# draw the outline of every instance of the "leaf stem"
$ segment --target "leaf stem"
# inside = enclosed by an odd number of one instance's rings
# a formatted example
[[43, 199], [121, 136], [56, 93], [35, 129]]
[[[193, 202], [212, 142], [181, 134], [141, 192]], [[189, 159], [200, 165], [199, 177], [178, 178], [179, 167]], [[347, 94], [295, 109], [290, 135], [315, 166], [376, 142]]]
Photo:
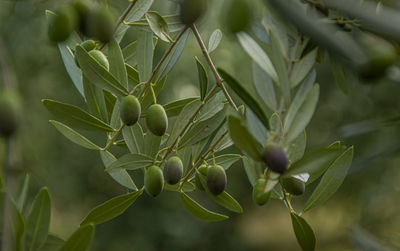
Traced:
[[119, 135], [124, 127], [127, 125], [123, 124], [121, 126], [115, 133], [104, 148], [101, 150], [106, 151], [112, 146]]
[[282, 184], [281, 183], [281, 182], [278, 183], [280, 184], [284, 197], [283, 195], [283, 200], [285, 204], [290, 211], [292, 213], [296, 213], [291, 204], [289, 196], [289, 193], [287, 193]]

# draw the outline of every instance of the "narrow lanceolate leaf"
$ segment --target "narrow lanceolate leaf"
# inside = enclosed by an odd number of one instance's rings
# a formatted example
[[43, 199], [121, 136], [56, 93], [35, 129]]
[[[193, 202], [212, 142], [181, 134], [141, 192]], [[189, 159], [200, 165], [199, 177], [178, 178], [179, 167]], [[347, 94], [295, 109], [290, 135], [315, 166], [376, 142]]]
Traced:
[[26, 201], [27, 195], [29, 189], [30, 177], [29, 173], [28, 172], [25, 176], [16, 204], [19, 211], [23, 212], [24, 206]]
[[49, 233], [45, 243], [44, 244], [40, 250], [42, 251], [59, 250], [60, 248], [65, 242], [63, 239], [55, 235], [56, 234]]
[[250, 57], [276, 82], [278, 82], [278, 75], [269, 57], [268, 56], [257, 43], [257, 42], [252, 39], [248, 34], [244, 32], [240, 32], [237, 36], [241, 45]]
[[143, 193], [143, 189], [136, 192], [130, 193], [115, 197], [96, 207], [87, 215], [80, 225], [83, 226], [89, 224], [99, 224], [113, 219], [120, 215], [135, 202], [138, 197]]
[[240, 213], [244, 212], [240, 204], [230, 195], [225, 191], [218, 195], [215, 195], [210, 192], [208, 188], [207, 183], [206, 176], [200, 173], [196, 170], [198, 176], [202, 185], [206, 191], [209, 196], [218, 204], [227, 209], [233, 212]]
[[314, 233], [312, 229], [309, 225], [303, 218], [298, 215], [294, 213], [291, 213], [291, 217], [293, 229], [296, 236], [296, 238], [299, 244], [304, 251], [311, 251], [315, 250], [315, 246], [316, 240]]
[[5, 224], [7, 224], [12, 232], [11, 231], [12, 244], [9, 245], [13, 247], [12, 251], [13, 250], [20, 251], [24, 251], [24, 244], [25, 224], [24, 219], [21, 213], [18, 209], [13, 199], [3, 192], [1, 192], [1, 197], [5, 198], [7, 201], [6, 205], [8, 209], [7, 209], [9, 213], [5, 220]]
[[346, 74], [345, 66], [340, 63], [335, 57], [330, 56], [330, 68], [332, 72], [335, 82], [339, 88], [344, 92], [342, 93], [348, 94], [350, 90], [350, 82]]
[[[125, 187], [134, 191], [138, 190], [136, 186], [131, 177], [127, 171], [123, 169], [115, 169], [114, 171], [110, 171], [108, 172], [111, 177], [117, 182], [121, 185]], [[107, 151], [100, 151], [100, 155], [105, 168], [109, 167], [111, 164], [117, 160], [114, 155]]]
[[[183, 184], [182, 191], [187, 192], [191, 192], [195, 190], [196, 188], [194, 184], [190, 182], [186, 182]], [[169, 191], [180, 192], [179, 187], [180, 189], [180, 184], [171, 185], [167, 183], [164, 184], [164, 189]]]
[[82, 76], [83, 80], [84, 95], [88, 108], [90, 114], [103, 121], [107, 121], [108, 123], [108, 117], [107, 108], [103, 92], [104, 92], [102, 89], [91, 83], [90, 82], [85, 76]]
[[168, 117], [168, 118], [176, 116], [180, 115], [179, 114], [186, 105], [191, 102], [200, 98], [197, 97], [191, 97], [182, 99], [179, 100], [173, 101], [164, 105], [163, 106], [165, 110]]
[[278, 103], [276, 97], [274, 86], [273, 82], [270, 76], [264, 71], [253, 61], [253, 80], [254, 86], [259, 95], [262, 99], [262, 100], [271, 110], [272, 111], [277, 111], [278, 109]]
[[318, 50], [318, 47], [310, 52], [299, 61], [294, 64], [293, 69], [290, 76], [290, 80], [291, 88], [293, 88], [299, 84], [307, 75], [311, 70], [313, 67], [315, 63]]
[[125, 64], [126, 69], [128, 76], [128, 90], [134, 90], [132, 89], [138, 85], [140, 81], [139, 78], [139, 74], [137, 70], [131, 66], [127, 64]]
[[145, 136], [144, 143], [145, 141], [144, 153], [148, 156], [153, 157], [157, 154], [160, 149], [161, 141], [162, 137], [160, 136], [155, 135], [148, 131]]
[[269, 126], [268, 119], [265, 113], [265, 112], [260, 104], [257, 99], [251, 96], [244, 86], [222, 69], [218, 69], [218, 71], [223, 79], [243, 101], [254, 113], [264, 125], [268, 130]]
[[286, 138], [286, 142], [292, 142], [306, 127], [310, 121], [313, 115], [318, 101], [319, 95], [319, 86], [320, 85], [316, 84], [306, 97], [305, 101], [302, 104], [298, 110], [294, 118], [291, 126], [289, 131], [287, 133]]
[[86, 138], [75, 131], [69, 127], [57, 121], [50, 120], [50, 123], [52, 123], [60, 133], [61, 133], [67, 138], [73, 142], [86, 148], [94, 150], [100, 150], [101, 148]]
[[107, 172], [114, 171], [112, 170], [119, 169], [134, 170], [146, 167], [152, 164], [153, 163], [153, 159], [148, 156], [141, 154], [125, 154], [116, 161], [109, 165], [106, 169]]
[[90, 81], [92, 83], [99, 87], [112, 93], [119, 96], [128, 95], [128, 92], [125, 86], [121, 85], [121, 83], [92, 57], [87, 53], [85, 49], [78, 45], [76, 48], [76, 54], [78, 61], [83, 73]]
[[128, 84], [127, 73], [125, 66], [125, 61], [123, 56], [122, 51], [118, 43], [115, 39], [112, 39], [108, 44], [108, 58], [110, 66], [110, 73], [118, 80], [120, 84], [126, 88], [128, 88]]
[[144, 134], [141, 127], [140, 127], [139, 123], [134, 124], [136, 125], [131, 126], [127, 126], [123, 128], [122, 133], [126, 144], [131, 153], [144, 153], [144, 144], [145, 146], [144, 138]]
[[252, 159], [257, 160], [261, 160], [261, 146], [254, 138], [250, 133], [247, 128], [244, 124], [241, 118], [236, 116], [230, 115], [228, 117], [228, 125], [230, 136], [234, 143], [236, 147], [245, 153], [249, 155]]
[[268, 131], [257, 117], [252, 111], [253, 110], [249, 109], [246, 112], [246, 122], [249, 131], [260, 144], [264, 145], [266, 142], [268, 138]]
[[111, 132], [115, 130], [102, 121], [81, 109], [81, 108], [71, 105], [52, 100], [47, 99], [43, 99], [42, 102], [50, 112], [64, 123], [74, 128], [88, 130], [102, 131], [107, 132]]
[[59, 251], [84, 251], [88, 250], [92, 242], [94, 235], [95, 228], [94, 225], [90, 224], [91, 225], [85, 225], [78, 228], [68, 239], [60, 249]]
[[309, 210], [323, 203], [329, 199], [338, 189], [343, 182], [351, 165], [353, 157], [353, 147], [350, 147], [333, 162], [322, 177], [320, 182], [308, 200], [303, 210], [304, 212]]
[[[141, 109], [143, 110], [147, 110], [148, 107], [154, 103], [154, 99], [153, 98], [152, 93], [149, 88], [148, 90], [144, 96], [144, 97], [141, 103]], [[154, 91], [157, 97], [162, 90], [165, 84], [167, 77], [166, 75], [164, 78], [157, 81], [153, 87]]]
[[208, 78], [207, 73], [204, 67], [197, 57], [195, 57], [196, 62], [197, 66], [198, 76], [199, 80], [200, 92], [201, 100], [204, 100], [205, 95], [206, 96], [208, 89]]
[[[242, 156], [238, 154], [224, 154], [222, 155], [217, 156], [214, 158], [216, 164], [222, 166], [225, 170], [229, 169], [232, 165], [242, 158]], [[207, 161], [210, 163], [212, 163], [212, 158], [208, 159]]]
[[287, 151], [288, 157], [291, 162], [291, 163], [295, 163], [300, 159], [303, 157], [305, 151], [307, 138], [306, 136], [306, 132], [304, 129], [303, 133], [299, 134], [299, 136], [288, 146], [288, 150]]
[[209, 40], [208, 47], [208, 52], [210, 53], [216, 49], [220, 43], [222, 38], [222, 32], [218, 29], [216, 29], [211, 35]]
[[49, 229], [51, 213], [51, 201], [49, 193], [47, 188], [43, 188], [38, 194], [35, 198], [34, 202], [28, 217], [26, 226], [27, 240], [26, 250], [32, 251], [39, 250], [41, 246], [45, 243], [47, 238]]
[[153, 59], [153, 34], [152, 32], [140, 31], [138, 35], [137, 50], [137, 57], [138, 67], [139, 77], [141, 82], [146, 82], [149, 78], [152, 73]]
[[182, 192], [180, 195], [182, 203], [186, 210], [199, 220], [208, 221], [220, 221], [226, 219], [230, 217], [224, 215], [209, 211], [200, 205], [184, 193]]
[[172, 40], [169, 35], [168, 24], [160, 14], [154, 11], [148, 11], [145, 15], [145, 16], [150, 28], [157, 37], [166, 42], [171, 42]]
[[210, 98], [205, 105], [204, 105], [195, 119], [197, 121], [202, 121], [207, 120], [214, 116], [214, 115], [218, 113], [224, 108], [224, 104], [226, 103], [226, 98], [222, 91], [219, 91]]
[[251, 159], [245, 156], [244, 155], [242, 159], [243, 163], [243, 166], [246, 173], [249, 181], [252, 186], [253, 186], [256, 184], [257, 180], [261, 175], [262, 173], [258, 163]]

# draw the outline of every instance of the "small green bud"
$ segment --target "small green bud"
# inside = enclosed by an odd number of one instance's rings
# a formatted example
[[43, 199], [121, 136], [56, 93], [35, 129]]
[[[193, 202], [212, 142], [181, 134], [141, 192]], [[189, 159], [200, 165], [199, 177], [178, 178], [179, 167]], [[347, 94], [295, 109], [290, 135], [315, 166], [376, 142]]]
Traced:
[[141, 106], [138, 100], [135, 96], [131, 95], [129, 95], [122, 98], [120, 108], [120, 117], [123, 123], [127, 125], [127, 126], [131, 126], [133, 125], [139, 120], [141, 112]]
[[155, 197], [160, 194], [163, 189], [164, 185], [164, 179], [163, 174], [161, 170], [158, 166], [153, 165], [148, 168], [145, 172], [144, 177], [144, 184], [146, 192], [150, 195], [154, 197]]
[[168, 119], [166, 113], [162, 105], [156, 104], [152, 104], [147, 111], [146, 122], [146, 124], [149, 130], [154, 134], [158, 136], [160, 136], [164, 135], [168, 127]]
[[271, 193], [271, 191], [269, 191], [265, 193], [263, 192], [265, 188], [267, 182], [265, 178], [259, 178], [253, 188], [253, 200], [257, 205], [261, 206], [267, 203], [270, 197]]
[[109, 63], [106, 56], [100, 51], [98, 50], [92, 50], [87, 53], [93, 58], [102, 66], [108, 71], [109, 69]]
[[207, 186], [209, 190], [212, 194], [217, 195], [221, 194], [224, 190], [226, 186], [227, 183], [227, 179], [225, 171], [220, 165], [209, 166], [207, 173]]
[[304, 193], [305, 189], [305, 183], [301, 180], [297, 178], [293, 177], [291, 177], [289, 178], [281, 179], [281, 182], [286, 191], [291, 194], [296, 196], [301, 195]]
[[274, 172], [282, 174], [286, 171], [288, 164], [288, 160], [286, 154], [282, 148], [278, 146], [275, 146], [271, 145], [266, 147], [262, 153], [261, 157], [270, 170], [274, 171]]
[[164, 174], [164, 178], [167, 183], [173, 185], [178, 183], [182, 177], [183, 173], [183, 166], [182, 162], [180, 158], [176, 156], [175, 156], [173, 157], [172, 157], [167, 161], [163, 172]]
[[[200, 190], [205, 191], [205, 190], [202, 184], [199, 176], [196, 171], [195, 180], [196, 187]], [[205, 176], [207, 175], [208, 168], [205, 164], [201, 165], [198, 169], [199, 173]]]
[[182, 0], [180, 4], [180, 11], [179, 15], [180, 19], [183, 24], [189, 25], [193, 24], [196, 20], [204, 14], [206, 10], [206, 1], [204, 0]]
[[75, 11], [71, 8], [67, 7], [63, 7], [56, 12], [56, 16], [51, 16], [49, 23], [48, 32], [49, 39], [54, 42], [61, 42], [66, 40], [70, 35], [75, 28], [76, 24], [76, 19], [77, 19]]

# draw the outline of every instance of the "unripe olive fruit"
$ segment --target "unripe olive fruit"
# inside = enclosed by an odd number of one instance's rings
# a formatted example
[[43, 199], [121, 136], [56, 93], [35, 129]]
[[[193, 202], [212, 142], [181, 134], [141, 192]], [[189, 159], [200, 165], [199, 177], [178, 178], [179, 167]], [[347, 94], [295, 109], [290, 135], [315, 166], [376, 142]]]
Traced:
[[14, 93], [10, 91], [2, 91], [0, 97], [0, 136], [5, 137], [10, 137], [17, 129], [19, 124], [20, 116], [20, 107], [19, 100], [18, 96]]
[[154, 197], [155, 197], [160, 194], [163, 189], [164, 183], [164, 179], [163, 174], [161, 170], [158, 166], [153, 165], [148, 168], [145, 172], [144, 177], [144, 184], [146, 192], [150, 195]]
[[233, 0], [227, 12], [227, 27], [230, 32], [235, 33], [245, 30], [250, 26], [252, 14], [251, 13], [251, 9], [247, 1], [245, 0]]
[[158, 136], [162, 136], [166, 132], [168, 125], [168, 119], [166, 113], [162, 105], [156, 104], [152, 104], [147, 111], [146, 122], [146, 124], [149, 130], [154, 134]]
[[89, 30], [89, 34], [102, 42], [109, 42], [113, 36], [114, 30], [114, 17], [112, 13], [107, 7], [103, 6], [98, 6], [97, 8], [93, 9], [91, 13], [90, 14], [88, 28]]
[[180, 10], [179, 17], [182, 23], [188, 25], [192, 24], [200, 17], [205, 13], [206, 9], [206, 1], [204, 0], [182, 0], [180, 4]]
[[[195, 183], [197, 188], [203, 191], [205, 191], [205, 190], [202, 184], [200, 179], [199, 174], [196, 173], [195, 178]], [[198, 169], [199, 173], [205, 176], [207, 175], [208, 168], [205, 164], [201, 165]]]
[[164, 178], [167, 183], [173, 185], [178, 183], [182, 177], [183, 173], [183, 166], [182, 162], [180, 158], [176, 156], [175, 156], [173, 157], [172, 157], [167, 161], [163, 172], [164, 174]]
[[[79, 45], [81, 46], [88, 52], [94, 49], [96, 46], [95, 42], [92, 40], [87, 40], [83, 42]], [[76, 65], [80, 68], [80, 66], [76, 56], [74, 57]]]
[[72, 5], [75, 10], [77, 14], [78, 22], [78, 28], [81, 33], [86, 36], [88, 36], [88, 19], [90, 14], [91, 8], [90, 4], [89, 4], [88, 0], [75, 0]]
[[75, 28], [76, 24], [76, 19], [77, 19], [75, 11], [71, 8], [67, 7], [63, 7], [56, 12], [56, 15], [51, 17], [49, 23], [48, 31], [49, 39], [52, 41], [57, 42], [61, 42], [66, 40], [70, 35]]
[[212, 194], [217, 195], [221, 194], [224, 190], [226, 186], [227, 183], [227, 179], [225, 171], [220, 165], [209, 166], [207, 173], [207, 186], [209, 190]]
[[262, 153], [261, 157], [270, 170], [274, 171], [274, 172], [282, 174], [283, 173], [287, 170], [288, 163], [288, 159], [285, 152], [284, 151], [281, 147], [277, 146], [270, 145], [265, 148]]
[[98, 50], [92, 50], [87, 53], [93, 58], [102, 66], [108, 71], [109, 69], [109, 63], [106, 56], [100, 51]]
[[120, 108], [120, 117], [123, 123], [129, 126], [133, 125], [139, 120], [141, 112], [141, 106], [138, 100], [135, 96], [131, 95], [129, 95], [122, 98]]
[[270, 197], [271, 193], [271, 191], [264, 193], [264, 190], [267, 182], [265, 178], [259, 178], [253, 188], [253, 200], [256, 204], [261, 206], [267, 203]]
[[301, 180], [297, 178], [293, 177], [291, 177], [289, 178], [281, 179], [281, 182], [286, 191], [291, 194], [296, 196], [301, 195], [304, 193], [305, 189], [305, 183]]

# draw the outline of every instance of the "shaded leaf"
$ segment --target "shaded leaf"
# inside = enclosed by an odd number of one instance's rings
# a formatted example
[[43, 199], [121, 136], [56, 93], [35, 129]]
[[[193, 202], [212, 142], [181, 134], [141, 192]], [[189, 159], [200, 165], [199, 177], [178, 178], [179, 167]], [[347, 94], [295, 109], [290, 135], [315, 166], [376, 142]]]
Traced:
[[24, 207], [26, 200], [29, 187], [30, 180], [30, 176], [28, 172], [25, 176], [17, 201], [16, 206], [17, 204], [17, 207], [20, 212], [23, 212]]
[[134, 170], [142, 168], [149, 166], [153, 163], [153, 159], [148, 156], [141, 154], [125, 154], [117, 160], [108, 166], [106, 169], [107, 172], [114, 171], [112, 170], [119, 169]]
[[212, 212], [206, 209], [200, 205], [184, 193], [182, 193], [184, 192], [180, 193], [181, 200], [183, 205], [187, 211], [200, 220], [207, 221], [220, 221], [229, 218], [228, 216], [227, 216]]
[[291, 213], [292, 226], [296, 236], [296, 238], [301, 247], [304, 251], [311, 251], [315, 250], [315, 245], [316, 241], [314, 233], [312, 229], [309, 225], [303, 218], [299, 216], [294, 213]]
[[128, 81], [127, 72], [125, 66], [125, 61], [123, 56], [122, 51], [118, 43], [115, 39], [113, 39], [107, 44], [108, 46], [108, 58], [110, 66], [110, 73], [118, 80], [121, 85], [127, 88], [128, 88]]
[[64, 244], [60, 249], [60, 251], [83, 251], [88, 250], [90, 246], [94, 236], [95, 227], [91, 224], [89, 225], [81, 226], [68, 238]]
[[249, 181], [252, 186], [253, 186], [256, 184], [257, 180], [260, 176], [262, 174], [261, 169], [258, 164], [258, 163], [251, 159], [246, 156], [243, 156], [242, 159], [244, 169], [247, 175]]
[[277, 111], [278, 109], [278, 105], [277, 101], [273, 82], [269, 75], [264, 71], [253, 61], [253, 83], [256, 90], [263, 101], [272, 111]]
[[94, 116], [98, 118], [103, 121], [108, 121], [108, 117], [107, 108], [104, 97], [103, 90], [90, 82], [85, 76], [82, 76], [83, 80], [83, 85], [85, 100], [87, 104], [89, 112]]
[[150, 27], [154, 34], [162, 40], [166, 42], [171, 42], [172, 39], [169, 37], [168, 30], [168, 25], [167, 23], [161, 15], [154, 11], [148, 11], [145, 15], [147, 21]]
[[[232, 165], [242, 158], [242, 156], [238, 154], [224, 154], [215, 157], [215, 163], [218, 165], [222, 166], [225, 170], [229, 169]], [[207, 162], [212, 163], [212, 158], [211, 158], [207, 160]]]
[[253, 110], [249, 109], [246, 112], [246, 120], [249, 132], [253, 135], [256, 140], [262, 145], [266, 144], [268, 138], [268, 134], [267, 130], [261, 122], [252, 111]]
[[220, 112], [224, 107], [224, 103], [226, 102], [226, 98], [222, 91], [219, 91], [210, 98], [207, 102], [202, 108], [197, 116], [196, 115], [195, 121], [202, 121], [207, 120], [214, 116], [216, 114]]
[[145, 138], [144, 143], [145, 141], [144, 149], [145, 147], [144, 151], [147, 156], [153, 157], [157, 154], [160, 149], [161, 141], [162, 137], [160, 136], [155, 135], [152, 133], [148, 131], [145, 136]]
[[164, 109], [165, 110], [168, 117], [168, 118], [173, 117], [179, 115], [182, 110], [187, 104], [192, 102], [192, 101], [200, 99], [197, 97], [188, 97], [190, 98], [186, 98], [174, 101], [163, 105]]
[[195, 57], [197, 68], [199, 81], [200, 91], [201, 100], [204, 100], [205, 95], [206, 96], [208, 89], [208, 78], [207, 73], [204, 67], [197, 57]]
[[136, 40], [132, 42], [125, 46], [122, 50], [123, 57], [127, 65], [133, 66], [137, 65], [136, 54], [137, 53], [136, 50], [137, 46], [136, 45], [137, 41]]
[[[194, 191], [196, 187], [195, 186], [193, 183], [189, 182], [185, 182], [183, 185], [182, 190], [185, 192], [190, 192]], [[179, 190], [180, 184], [171, 185], [165, 182], [164, 187], [165, 190], [179, 192]]]
[[310, 52], [300, 60], [294, 64], [293, 69], [290, 76], [290, 82], [291, 88], [293, 88], [299, 84], [307, 75], [312, 69], [315, 63], [318, 50], [318, 48], [316, 48]]
[[130, 126], [125, 126], [122, 131], [123, 136], [126, 144], [128, 147], [130, 152], [133, 153], [144, 153], [144, 144], [145, 146], [144, 138], [144, 134], [141, 127], [140, 127], [139, 123], [134, 124], [136, 125]]

